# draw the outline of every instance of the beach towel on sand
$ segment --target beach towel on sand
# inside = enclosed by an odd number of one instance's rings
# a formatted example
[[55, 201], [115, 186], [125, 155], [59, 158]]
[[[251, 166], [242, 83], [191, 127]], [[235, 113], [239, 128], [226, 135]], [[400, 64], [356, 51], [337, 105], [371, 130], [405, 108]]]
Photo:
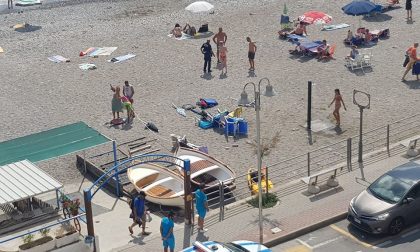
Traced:
[[79, 64], [79, 68], [83, 70], [92, 70], [96, 69], [96, 65], [95, 64], [87, 63], [81, 63], [83, 64]]
[[168, 37], [172, 38], [173, 36], [176, 40], [180, 40], [193, 39], [194, 37], [184, 33], [182, 33], [182, 36], [178, 38], [174, 37], [174, 36], [173, 34], [169, 34]]
[[330, 25], [325, 26], [321, 29], [324, 31], [329, 31], [339, 29], [350, 27], [350, 25], [344, 23], [340, 23], [342, 24]]
[[107, 61], [110, 62], [117, 63], [128, 60], [129, 59], [133, 58], [137, 55], [132, 54], [129, 54], [125, 55], [113, 58]]
[[89, 57], [100, 56], [108, 56], [112, 54], [117, 48], [118, 47], [102, 47], [98, 48], [94, 48], [94, 50], [87, 54]]
[[2, 47], [0, 47], [0, 53], [3, 53], [4, 51]]
[[70, 62], [70, 59], [66, 58], [62, 57], [64, 56], [59, 55], [55, 55], [47, 58], [49, 59], [49, 60], [56, 63], [65, 62]]
[[30, 6], [42, 4], [41, 1], [42, 0], [21, 0], [17, 1], [15, 5], [18, 6]]

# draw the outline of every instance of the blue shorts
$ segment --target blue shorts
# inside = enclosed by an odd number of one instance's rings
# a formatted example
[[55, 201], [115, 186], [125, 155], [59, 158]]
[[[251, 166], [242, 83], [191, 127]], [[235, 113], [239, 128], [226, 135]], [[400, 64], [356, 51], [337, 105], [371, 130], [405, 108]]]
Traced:
[[175, 239], [173, 238], [169, 238], [163, 241], [163, 247], [165, 248], [169, 247], [170, 249], [174, 250], [175, 246]]
[[197, 212], [200, 218], [203, 219], [205, 218], [206, 214], [206, 210], [205, 209], [203, 210], [198, 210], [197, 208]]

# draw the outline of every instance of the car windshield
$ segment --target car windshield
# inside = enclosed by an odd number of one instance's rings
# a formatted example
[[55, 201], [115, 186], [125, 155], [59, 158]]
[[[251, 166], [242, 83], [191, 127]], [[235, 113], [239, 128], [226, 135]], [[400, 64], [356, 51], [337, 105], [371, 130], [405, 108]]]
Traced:
[[385, 174], [368, 187], [369, 191], [376, 197], [389, 203], [396, 203], [400, 201], [403, 196], [407, 193], [411, 186], [403, 181], [389, 175]]
[[230, 243], [223, 243], [219, 242], [219, 244], [223, 246], [223, 247], [228, 249], [229, 251], [234, 252], [248, 252], [250, 251], [246, 249], [239, 245], [232, 243], [228, 242]]

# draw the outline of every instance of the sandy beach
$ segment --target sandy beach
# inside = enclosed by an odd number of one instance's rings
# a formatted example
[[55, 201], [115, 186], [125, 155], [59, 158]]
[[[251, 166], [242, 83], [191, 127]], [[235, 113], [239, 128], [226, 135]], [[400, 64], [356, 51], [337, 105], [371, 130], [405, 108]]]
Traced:
[[[420, 84], [410, 72], [407, 83], [402, 82], [404, 51], [418, 39], [420, 3], [413, 1], [413, 24], [407, 24], [403, 2], [400, 8], [361, 21], [362, 25], [372, 30], [389, 28], [392, 36], [373, 47], [373, 71], [352, 73], [344, 65], [344, 58], [351, 50], [342, 43], [348, 30], [321, 31], [321, 25], [308, 26], [309, 38], [316, 40], [326, 39], [328, 43], [337, 45], [335, 60], [320, 62], [314, 59], [300, 60], [289, 56], [288, 49], [295, 47], [290, 43], [278, 39], [279, 19], [285, 1], [292, 19], [309, 10], [321, 10], [333, 16], [333, 24], [348, 23], [354, 32], [360, 18], [345, 15], [341, 9], [349, 0], [327, 1], [323, 0], [253, 1], [238, 0], [208, 1], [215, 5], [215, 13], [201, 16], [188, 13], [184, 9], [191, 1], [184, 0], [132, 1], [112, 1], [70, 1], [48, 3], [27, 9], [16, 8], [10, 13], [5, 9], [0, 16], [0, 46], [6, 51], [0, 54], [1, 83], [0, 110], [3, 119], [0, 142], [82, 120], [109, 137], [121, 142], [141, 136], [152, 136], [137, 118], [129, 127], [109, 128], [104, 124], [112, 119], [111, 108], [112, 93], [108, 85], [122, 85], [126, 79], [135, 87], [135, 111], [141, 120], [154, 123], [159, 129], [159, 143], [163, 150], [170, 148], [169, 134], [186, 135], [193, 144], [209, 146], [209, 153], [231, 165], [239, 175], [257, 163], [254, 148], [245, 142], [255, 140], [255, 110], [247, 107], [242, 115], [249, 121], [249, 136], [235, 141], [211, 130], [202, 130], [194, 124], [195, 114], [188, 112], [186, 119], [177, 114], [171, 103], [179, 105], [194, 103], [201, 97], [218, 99], [220, 109], [234, 110], [236, 102], [229, 97], [238, 98], [244, 85], [267, 76], [279, 95], [271, 98], [262, 97], [262, 137], [266, 143], [279, 132], [279, 143], [264, 160], [264, 164], [270, 164], [358, 134], [359, 110], [352, 102], [353, 88], [371, 93], [371, 109], [365, 112], [365, 129], [369, 130], [420, 112]], [[176, 40], [167, 36], [175, 23], [189, 23], [199, 27], [200, 21], [208, 21], [211, 32], [222, 26], [228, 36], [228, 78], [221, 78], [219, 69], [214, 68], [211, 78], [202, 78], [203, 57], [199, 49], [206, 39]], [[306, 120], [307, 80], [313, 81], [313, 119], [329, 120], [333, 109], [327, 107], [334, 95], [334, 88], [340, 89], [348, 109], [342, 112], [342, 135], [315, 135], [315, 143], [309, 146], [306, 131], [302, 126]], [[79, 176], [73, 165], [75, 158], [71, 156], [66, 164], [49, 166], [45, 169], [58, 179], [64, 182]], [[79, 57], [79, 52], [91, 47], [118, 46], [111, 56], [101, 56], [97, 58]], [[248, 73], [246, 36], [251, 37], [257, 44], [255, 77]], [[11, 26], [23, 22], [42, 27], [37, 31], [22, 33], [14, 31]], [[125, 62], [116, 64], [106, 62], [109, 58], [134, 53], [136, 57]], [[53, 63], [46, 58], [57, 54], [71, 59], [70, 63]], [[98, 69], [84, 72], [77, 67], [79, 63], [95, 63]], [[248, 92], [252, 99], [252, 91], [249, 87]], [[231, 147], [234, 142], [239, 147]]]

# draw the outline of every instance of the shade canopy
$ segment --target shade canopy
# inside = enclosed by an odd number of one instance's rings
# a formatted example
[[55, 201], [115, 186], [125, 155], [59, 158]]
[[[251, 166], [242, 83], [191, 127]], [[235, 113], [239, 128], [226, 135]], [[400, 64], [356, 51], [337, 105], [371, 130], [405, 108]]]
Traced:
[[193, 3], [192, 3], [185, 8], [186, 10], [191, 12], [194, 13], [202, 13], [211, 11], [214, 7], [213, 5], [205, 1], [198, 1]]
[[76, 123], [25, 136], [0, 143], [0, 165], [3, 165], [26, 159], [33, 162], [49, 159], [105, 143], [111, 141], [109, 139], [94, 129], [82, 122]]
[[358, 16], [362, 15], [366, 15], [374, 11], [377, 7], [375, 4], [369, 1], [365, 0], [355, 0], [348, 4], [343, 7], [342, 8], [345, 14], [349, 15]]
[[0, 166], [0, 205], [14, 202], [36, 196], [45, 193], [61, 189], [63, 185], [36, 166], [28, 160], [24, 160], [18, 162], [2, 166]]

